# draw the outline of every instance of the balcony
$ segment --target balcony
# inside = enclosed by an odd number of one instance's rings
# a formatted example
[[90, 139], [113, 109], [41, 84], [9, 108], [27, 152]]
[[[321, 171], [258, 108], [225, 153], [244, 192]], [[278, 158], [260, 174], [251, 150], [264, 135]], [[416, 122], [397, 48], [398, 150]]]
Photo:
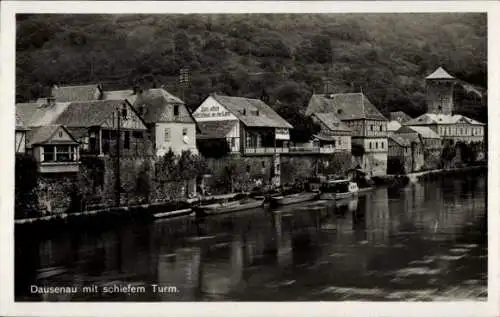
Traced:
[[289, 153], [298, 154], [331, 154], [347, 150], [338, 148], [330, 147], [308, 146], [291, 146], [293, 147], [289, 147]]
[[280, 147], [256, 147], [258, 148], [250, 147], [246, 147], [244, 150], [244, 154], [247, 155], [269, 155], [281, 153], [288, 153], [289, 149], [288, 148]]

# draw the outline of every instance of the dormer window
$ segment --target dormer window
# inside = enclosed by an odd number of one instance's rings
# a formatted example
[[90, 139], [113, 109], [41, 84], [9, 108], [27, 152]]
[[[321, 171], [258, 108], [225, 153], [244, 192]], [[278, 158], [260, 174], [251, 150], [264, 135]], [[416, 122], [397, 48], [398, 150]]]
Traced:
[[174, 116], [178, 116], [179, 114], [179, 105], [174, 105], [173, 112]]
[[337, 114], [342, 114], [342, 109], [338, 109], [337, 112]]

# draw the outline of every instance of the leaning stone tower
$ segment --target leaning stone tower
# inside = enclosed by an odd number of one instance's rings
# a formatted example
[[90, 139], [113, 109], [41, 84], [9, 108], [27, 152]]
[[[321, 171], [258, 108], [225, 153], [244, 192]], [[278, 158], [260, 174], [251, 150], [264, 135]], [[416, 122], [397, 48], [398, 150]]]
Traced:
[[426, 89], [427, 111], [429, 113], [452, 115], [454, 110], [453, 93], [455, 78], [448, 73], [441, 67], [440, 67], [433, 72], [433, 73], [426, 77]]

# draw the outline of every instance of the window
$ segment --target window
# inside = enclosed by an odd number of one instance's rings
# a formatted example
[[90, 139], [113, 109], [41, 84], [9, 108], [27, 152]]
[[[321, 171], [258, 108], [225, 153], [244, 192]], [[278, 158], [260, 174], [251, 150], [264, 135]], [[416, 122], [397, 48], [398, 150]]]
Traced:
[[381, 142], [381, 147], [383, 150], [384, 146], [384, 142]]
[[378, 142], [375, 142], [375, 148], [378, 149]]
[[265, 161], [262, 161], [261, 163], [261, 167], [264, 168], [265, 166]]
[[76, 160], [76, 150], [74, 147], [67, 145], [59, 145], [57, 146], [46, 146], [43, 148], [44, 154], [42, 161], [45, 162], [67, 162]]
[[370, 141], [369, 143], [369, 147], [371, 150], [372, 146], [372, 143]]
[[235, 146], [235, 138], [231, 138], [230, 142], [231, 146], [231, 148], [234, 148]]
[[55, 161], [55, 147], [53, 146], [47, 146], [45, 147], [44, 148], [44, 157], [42, 161], [47, 162], [51, 162]]
[[56, 161], [64, 162], [71, 161], [72, 159], [71, 151], [71, 147], [69, 146], [57, 146], [56, 149]]
[[165, 128], [164, 131], [164, 143], [169, 142], [170, 142], [170, 128]]
[[370, 130], [373, 131], [373, 125], [370, 125]]
[[188, 128], [183, 128], [182, 131], [182, 135], [185, 136], [188, 134]]
[[130, 133], [129, 131], [125, 131], [124, 134], [124, 147], [125, 149], [129, 149], [130, 147]]
[[61, 137], [63, 136], [63, 132], [61, 131], [59, 131], [58, 136]]
[[383, 126], [380, 126], [380, 131], [383, 131]]
[[179, 107], [178, 105], [174, 105], [173, 111], [174, 115], [174, 116], [178, 116], [179, 114]]
[[463, 128], [460, 128], [460, 133], [462, 136], [463, 132]]

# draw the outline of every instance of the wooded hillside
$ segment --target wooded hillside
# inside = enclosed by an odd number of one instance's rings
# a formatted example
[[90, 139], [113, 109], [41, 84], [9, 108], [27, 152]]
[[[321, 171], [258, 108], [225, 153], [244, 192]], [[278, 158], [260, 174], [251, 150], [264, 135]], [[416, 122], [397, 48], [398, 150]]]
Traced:
[[[487, 79], [487, 30], [485, 14], [307, 14], [245, 15], [17, 15], [16, 98], [20, 102], [47, 95], [47, 88], [54, 84], [70, 84], [102, 82], [106, 88], [129, 88], [134, 84], [163, 86], [175, 94], [181, 94], [176, 85], [181, 67], [189, 67], [191, 72], [190, 88], [183, 93], [189, 107], [195, 107], [211, 92], [260, 98], [264, 89], [274, 107], [278, 101], [282, 104], [296, 109], [304, 106], [313, 91], [323, 92], [324, 77], [331, 78], [333, 92], [363, 91], [385, 115], [390, 111], [402, 110], [413, 116], [425, 112], [424, 87], [423, 77], [440, 65], [456, 76], [470, 83], [486, 87]], [[465, 101], [458, 110], [463, 114], [486, 121], [486, 109]]]

